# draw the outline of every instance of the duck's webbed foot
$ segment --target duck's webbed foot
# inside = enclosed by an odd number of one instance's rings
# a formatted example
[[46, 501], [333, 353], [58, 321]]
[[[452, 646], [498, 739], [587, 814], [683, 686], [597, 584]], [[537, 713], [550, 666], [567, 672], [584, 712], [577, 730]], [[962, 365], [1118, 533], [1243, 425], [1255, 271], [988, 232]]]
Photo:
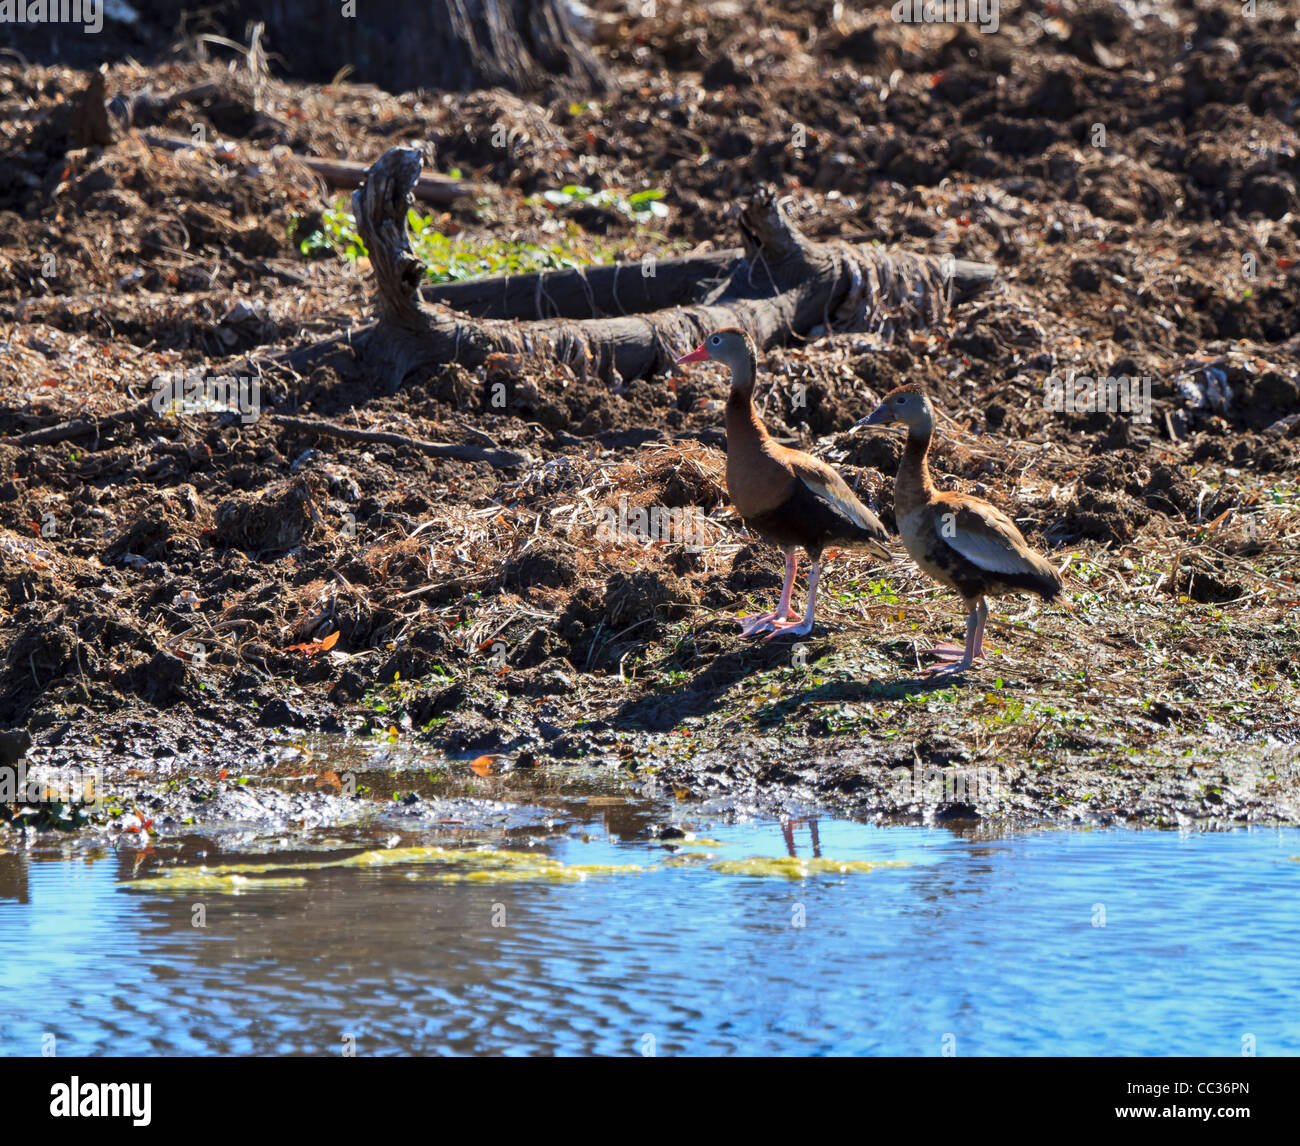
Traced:
[[944, 676], [957, 675], [964, 672], [972, 666], [972, 660], [966, 657], [944, 662], [921, 669], [920, 676]]
[[809, 598], [806, 616], [801, 620], [786, 620], [774, 621], [772, 625], [773, 632], [765, 639], [769, 641], [779, 635], [805, 636], [812, 632], [814, 624], [817, 590], [821, 567], [820, 562], [816, 562], [809, 567]]
[[770, 626], [773, 631], [765, 638], [769, 641], [779, 635], [804, 636], [812, 632], [813, 625], [813, 617], [807, 617], [803, 619], [792, 619], [776, 621]]
[[964, 647], [951, 642], [937, 642], [933, 647], [925, 651], [926, 655], [931, 656], [940, 661], [952, 661], [961, 659], [964, 655], [965, 651]]
[[796, 559], [792, 550], [786, 553], [786, 564], [785, 577], [778, 606], [775, 611], [751, 617], [737, 618], [742, 626], [741, 637], [748, 637], [767, 632], [790, 618], [790, 605], [796, 571]]
[[742, 626], [741, 636], [746, 637], [757, 635], [773, 628], [774, 624], [786, 620], [789, 616], [788, 612], [774, 611], [750, 617], [740, 617], [736, 618]]
[[948, 642], [938, 642], [929, 652], [941, 662], [921, 670], [922, 675], [932, 676], [960, 674], [971, 667], [974, 660], [982, 655], [980, 644], [983, 617], [988, 614], [982, 598], [967, 616], [967, 636], [964, 649]]

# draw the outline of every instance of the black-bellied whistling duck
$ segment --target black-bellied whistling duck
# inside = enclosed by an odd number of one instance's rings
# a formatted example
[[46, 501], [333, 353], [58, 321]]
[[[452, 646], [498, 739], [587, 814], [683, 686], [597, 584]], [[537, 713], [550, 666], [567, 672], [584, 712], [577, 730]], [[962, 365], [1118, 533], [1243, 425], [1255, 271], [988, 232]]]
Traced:
[[[747, 527], [782, 550], [786, 560], [785, 579], [777, 610], [742, 620], [744, 637], [770, 631], [769, 640], [781, 632], [804, 636], [812, 631], [823, 550], [829, 546], [870, 549], [888, 559], [889, 551], [881, 544], [890, 536], [875, 515], [857, 499], [842, 477], [818, 458], [773, 442], [751, 402], [756, 378], [756, 353], [749, 336], [738, 328], [724, 328], [710, 335], [701, 347], [677, 360], [682, 363], [714, 359], [729, 367], [732, 387], [725, 408], [728, 493]], [[796, 571], [795, 548], [804, 547], [810, 558], [807, 614], [802, 620], [790, 618], [790, 603]]]
[[895, 513], [901, 539], [910, 556], [929, 577], [960, 592], [968, 608], [965, 650], [946, 644], [930, 651], [945, 662], [926, 671], [942, 674], [963, 672], [983, 654], [983, 638], [988, 612], [985, 596], [1019, 591], [1037, 594], [1050, 603], [1062, 590], [1061, 573], [1030, 547], [1014, 523], [993, 505], [972, 496], [936, 490], [931, 479], [927, 457], [933, 433], [933, 407], [921, 386], [907, 385], [892, 390], [873, 413], [856, 424], [865, 427], [901, 421], [909, 433], [895, 484]]

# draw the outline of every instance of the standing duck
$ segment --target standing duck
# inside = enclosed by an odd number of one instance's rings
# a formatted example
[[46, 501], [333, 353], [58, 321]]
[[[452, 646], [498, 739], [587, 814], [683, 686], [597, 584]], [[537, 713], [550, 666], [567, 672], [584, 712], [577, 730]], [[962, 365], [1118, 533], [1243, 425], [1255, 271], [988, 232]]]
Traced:
[[[887, 559], [891, 556], [882, 543], [890, 536], [875, 515], [859, 501], [839, 474], [815, 457], [773, 442], [751, 402], [756, 379], [756, 351], [748, 335], [738, 328], [725, 328], [712, 333], [698, 349], [678, 359], [678, 364], [715, 359], [730, 368], [731, 389], [724, 412], [727, 438], [727, 488], [732, 502], [750, 530], [779, 547], [785, 555], [785, 578], [777, 610], [742, 620], [743, 637], [769, 632], [768, 641], [780, 633], [807, 635], [813, 627], [822, 553], [827, 546], [866, 548]], [[801, 546], [810, 556], [807, 613], [802, 620], [790, 617], [790, 605], [797, 564], [794, 550]]]
[[892, 390], [873, 413], [856, 424], [869, 426], [900, 422], [907, 427], [908, 437], [895, 485], [895, 512], [901, 539], [910, 556], [929, 577], [960, 592], [968, 608], [966, 646], [942, 645], [930, 651], [943, 662], [926, 671], [937, 674], [961, 673], [983, 654], [983, 638], [988, 612], [985, 596], [1013, 592], [1035, 593], [1050, 603], [1062, 590], [1061, 573], [1031, 548], [1013, 522], [992, 504], [971, 496], [936, 490], [931, 479], [927, 457], [933, 433], [933, 407], [921, 386], [907, 385]]

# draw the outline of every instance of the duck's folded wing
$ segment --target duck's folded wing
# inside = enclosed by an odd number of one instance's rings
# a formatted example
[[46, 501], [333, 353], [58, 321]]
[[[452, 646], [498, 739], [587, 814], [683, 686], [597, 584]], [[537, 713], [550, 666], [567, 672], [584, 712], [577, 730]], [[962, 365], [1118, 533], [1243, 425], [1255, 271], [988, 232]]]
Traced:
[[882, 543], [887, 542], [890, 536], [882, 523], [866, 506], [862, 504], [839, 474], [829, 466], [817, 463], [816, 459], [792, 459], [789, 464], [796, 477], [816, 496], [840, 515]]
[[1038, 572], [1041, 564], [1012, 520], [992, 505], [963, 498], [942, 501], [935, 509], [935, 530], [938, 537], [963, 557], [981, 569], [994, 574], [1026, 574]]

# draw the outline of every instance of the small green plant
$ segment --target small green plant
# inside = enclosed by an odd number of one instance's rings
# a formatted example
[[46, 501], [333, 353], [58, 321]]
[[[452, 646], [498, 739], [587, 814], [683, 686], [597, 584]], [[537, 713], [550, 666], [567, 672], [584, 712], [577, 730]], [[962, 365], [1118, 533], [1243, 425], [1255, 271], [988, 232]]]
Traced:
[[[321, 227], [299, 240], [299, 251], [305, 258], [323, 258], [337, 252], [350, 262], [365, 256], [367, 252], [356, 230], [355, 218], [346, 207], [346, 200], [341, 199], [321, 214]], [[297, 234], [299, 220], [295, 218], [289, 228], [291, 238]]]
[[837, 604], [848, 606], [858, 601], [871, 603], [896, 606], [902, 603], [896, 588], [891, 582], [883, 579], [871, 580], [854, 578], [840, 588], [831, 588], [826, 591]]
[[[647, 189], [626, 195], [619, 191], [611, 189], [594, 190], [586, 186], [568, 185], [558, 190], [547, 190], [542, 193], [540, 200], [558, 207], [577, 202], [594, 206], [607, 206], [638, 222], [647, 222], [654, 218], [666, 218], [669, 213], [667, 206], [661, 202], [666, 192], [658, 189]], [[539, 203], [538, 197], [532, 197], [525, 202], [535, 205]]]
[[[449, 236], [438, 230], [432, 215], [422, 215], [411, 208], [406, 216], [412, 253], [424, 264], [427, 281], [436, 283], [455, 282], [484, 276], [528, 273], [545, 270], [574, 268], [612, 260], [624, 245], [589, 239], [576, 224], [570, 223], [562, 234], [545, 247], [531, 242]], [[299, 219], [289, 225], [290, 238], [297, 238], [300, 254], [310, 259], [336, 256], [352, 262], [369, 256], [345, 199], [338, 199], [332, 207], [322, 212], [320, 227], [298, 239]], [[633, 196], [637, 204], [627, 201], [630, 216], [637, 219], [650, 201]], [[651, 214], [667, 213], [656, 201], [661, 210]]]

